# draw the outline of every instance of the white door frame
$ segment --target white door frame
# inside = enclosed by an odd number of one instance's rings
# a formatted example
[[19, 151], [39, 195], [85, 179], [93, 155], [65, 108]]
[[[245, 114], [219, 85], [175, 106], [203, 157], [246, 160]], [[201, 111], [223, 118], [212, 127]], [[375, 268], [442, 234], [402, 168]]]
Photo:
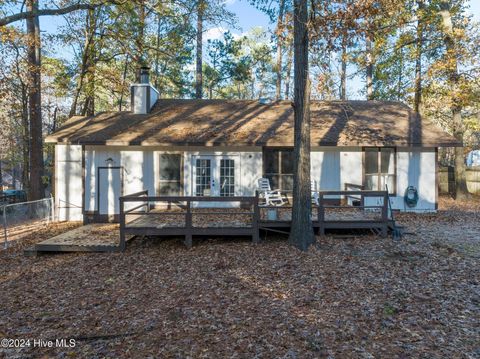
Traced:
[[234, 160], [234, 195], [237, 196], [239, 195], [239, 186], [240, 180], [239, 176], [240, 170], [240, 156], [237, 154], [228, 155], [228, 154], [198, 154], [192, 155], [191, 178], [191, 190], [192, 196], [196, 196], [197, 191], [196, 190], [196, 161], [199, 159], [203, 159], [210, 160], [211, 192], [210, 196], [220, 196], [221, 183], [220, 182], [220, 161], [223, 159], [227, 159]]

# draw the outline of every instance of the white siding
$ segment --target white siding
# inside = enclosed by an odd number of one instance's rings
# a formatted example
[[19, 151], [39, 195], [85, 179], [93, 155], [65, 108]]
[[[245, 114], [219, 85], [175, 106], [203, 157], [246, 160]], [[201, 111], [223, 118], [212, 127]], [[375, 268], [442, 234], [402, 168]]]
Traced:
[[360, 149], [352, 150], [347, 151], [343, 151], [340, 153], [341, 173], [341, 190], [344, 190], [344, 184], [347, 183], [362, 185], [363, 181], [363, 170], [362, 166], [363, 162], [363, 151]]
[[[399, 149], [397, 152], [397, 180], [396, 197], [392, 199], [392, 208], [409, 211], [435, 211], [436, 201], [436, 173], [435, 169], [436, 155], [434, 149], [403, 150]], [[413, 208], [407, 207], [404, 203], [403, 196], [408, 186], [413, 186], [418, 189], [419, 199], [417, 206]]]
[[257, 180], [263, 176], [263, 161], [262, 152], [241, 152], [241, 170], [239, 178], [240, 182], [239, 184], [240, 192], [245, 196], [254, 196], [257, 188]]
[[78, 145], [55, 145], [55, 203], [57, 210], [57, 216], [60, 221], [80, 221], [83, 219], [82, 210], [82, 147]]
[[[98, 193], [97, 182], [98, 168], [111, 166], [114, 167], [123, 167], [123, 194], [133, 193], [144, 190], [148, 190], [150, 195], [155, 195], [153, 150], [130, 149], [126, 147], [119, 148], [100, 146], [86, 148], [86, 160], [85, 203], [87, 212], [98, 211]], [[108, 163], [108, 159], [114, 160]]]
[[[421, 149], [397, 149], [396, 158], [397, 173], [396, 196], [391, 197], [393, 208], [405, 211], [435, 211], [436, 201], [435, 161], [436, 161], [435, 149], [431, 148]], [[352, 183], [361, 185], [363, 181], [363, 152], [361, 148], [341, 148], [323, 147], [312, 150], [311, 163], [312, 179], [316, 180], [320, 190], [344, 190], [344, 183]], [[419, 199], [417, 206], [413, 208], [406, 206], [403, 198], [406, 188], [411, 185], [418, 189]]]
[[85, 197], [86, 211], [91, 212], [98, 210], [98, 197], [97, 180], [98, 168], [107, 166], [106, 160], [110, 158], [114, 161], [111, 166], [124, 166], [123, 180], [123, 194], [134, 193], [145, 189], [149, 191], [149, 195], [153, 196], [157, 193], [158, 173], [158, 158], [161, 153], [183, 153], [184, 159], [183, 175], [184, 179], [184, 194], [188, 196], [192, 195], [192, 169], [195, 156], [204, 155], [231, 156], [236, 159], [236, 195], [254, 195], [257, 179], [262, 176], [262, 151], [233, 151], [229, 150], [221, 151], [201, 150], [187, 151], [163, 151], [157, 148], [145, 149], [138, 147], [122, 147], [88, 146], [86, 150], [86, 180]]
[[[151, 196], [157, 194], [158, 170], [158, 157], [160, 153], [169, 152], [183, 153], [184, 159], [183, 178], [184, 180], [184, 195], [192, 195], [192, 169], [195, 156], [206, 155], [233, 156], [236, 160], [235, 164], [236, 184], [236, 195], [253, 195], [257, 187], [257, 179], [263, 176], [262, 153], [260, 148], [224, 149], [214, 148], [191, 148], [188, 152], [179, 147], [167, 152], [160, 148], [134, 146], [130, 147], [86, 146], [85, 153], [85, 210], [90, 213], [98, 210], [98, 201], [97, 176], [99, 167], [114, 166], [123, 166], [123, 195], [147, 189]], [[396, 196], [392, 198], [393, 208], [402, 210], [434, 211], [436, 202], [435, 159], [435, 149], [398, 149], [396, 156], [397, 173]], [[320, 190], [343, 190], [345, 183], [363, 184], [362, 160], [363, 154], [361, 148], [346, 148], [322, 147], [313, 149], [311, 156], [312, 179], [315, 179]], [[56, 200], [60, 220], [82, 220], [82, 151], [81, 146], [56, 145]], [[419, 201], [417, 207], [410, 209], [404, 205], [403, 197], [405, 190], [410, 185], [415, 186], [419, 193]], [[114, 160], [110, 164], [106, 163], [108, 159]]]
[[317, 180], [317, 185], [320, 190], [343, 190], [346, 183], [362, 184], [362, 153], [361, 149], [339, 149], [330, 147], [313, 150], [311, 154], [311, 165], [312, 179]]

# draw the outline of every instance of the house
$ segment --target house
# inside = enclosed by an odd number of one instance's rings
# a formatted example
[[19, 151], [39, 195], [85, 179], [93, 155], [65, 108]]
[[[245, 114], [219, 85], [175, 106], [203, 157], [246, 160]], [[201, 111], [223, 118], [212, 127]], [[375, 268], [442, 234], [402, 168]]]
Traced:
[[[131, 86], [132, 111], [102, 113], [89, 117], [73, 117], [45, 140], [55, 144], [55, 199], [60, 220], [106, 221], [119, 214], [119, 196], [147, 189], [151, 195], [220, 196], [249, 196], [255, 193], [258, 177], [269, 177], [273, 187], [288, 191], [293, 186], [293, 107], [290, 101], [265, 102], [252, 100], [199, 100], [157, 99], [159, 93], [148, 83], [148, 76], [144, 76], [142, 82]], [[396, 102], [374, 101], [313, 101], [311, 105], [311, 174], [321, 190], [343, 190], [348, 183], [367, 189], [384, 189], [387, 184], [392, 197], [393, 209], [417, 211], [436, 211], [438, 196], [437, 149], [441, 146], [462, 146], [454, 138], [416, 114], [407, 105]], [[403, 194], [410, 185], [419, 196], [412, 207], [406, 205]]]

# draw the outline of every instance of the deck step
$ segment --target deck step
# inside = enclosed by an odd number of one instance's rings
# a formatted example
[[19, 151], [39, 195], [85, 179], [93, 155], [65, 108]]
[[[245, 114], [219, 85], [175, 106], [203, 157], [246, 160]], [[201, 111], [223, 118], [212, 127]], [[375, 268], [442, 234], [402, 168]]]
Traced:
[[42, 254], [42, 253], [37, 250], [35, 246], [31, 246], [33, 247], [25, 248], [23, 252], [24, 256], [29, 257], [36, 257]]

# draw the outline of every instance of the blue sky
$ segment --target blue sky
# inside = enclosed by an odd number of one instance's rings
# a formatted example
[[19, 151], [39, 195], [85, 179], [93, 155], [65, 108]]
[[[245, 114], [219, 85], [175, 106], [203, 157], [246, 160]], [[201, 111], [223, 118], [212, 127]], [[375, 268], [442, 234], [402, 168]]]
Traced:
[[[226, 0], [226, 4], [228, 9], [237, 15], [238, 21], [237, 29], [229, 29], [235, 34], [245, 33], [254, 27], [262, 27], [266, 29], [273, 26], [270, 22], [268, 16], [258, 10], [246, 0]], [[45, 32], [56, 32], [57, 27], [65, 23], [59, 15], [54, 17], [41, 17], [41, 29]], [[348, 83], [349, 92], [348, 95], [351, 99], [360, 98], [359, 93], [364, 86], [362, 79], [357, 77], [352, 79]], [[219, 38], [228, 29], [225, 25], [221, 26], [209, 28], [204, 37], [205, 41], [212, 38]], [[470, 7], [469, 11], [477, 21], [480, 21], [480, 0], [470, 0]], [[57, 56], [68, 58], [71, 56], [69, 48], [56, 48], [49, 51], [55, 52]], [[349, 69], [350, 74], [355, 69]]]
[[[227, 6], [229, 10], [237, 14], [239, 21], [240, 26], [244, 32], [253, 27], [258, 26], [269, 27], [269, 20], [266, 15], [259, 11], [246, 0], [227, 0]], [[480, 0], [470, 0], [470, 11], [475, 17], [480, 22]]]
[[[226, 0], [227, 8], [238, 16], [238, 29], [231, 29], [231, 31], [237, 34], [248, 32], [251, 28], [260, 26], [266, 28], [272, 27], [271, 26], [269, 19], [265, 14], [258, 10], [246, 0]], [[41, 17], [41, 27], [42, 31], [52, 33], [56, 31], [57, 27], [65, 23], [60, 16]], [[470, 11], [479, 22], [480, 20], [480, 0], [470, 0]], [[223, 31], [227, 30], [226, 26], [220, 26], [220, 28], [214, 28], [210, 30], [206, 37], [207, 38], [216, 37], [220, 36]], [[59, 52], [65, 51], [65, 49], [55, 49]]]
[[[266, 28], [270, 26], [269, 19], [265, 14], [258, 10], [246, 0], [226, 0], [227, 8], [237, 15], [239, 30], [233, 29], [234, 33], [246, 32], [253, 27], [261, 26]], [[58, 26], [64, 24], [64, 22], [60, 16], [49, 16], [41, 18], [41, 27], [44, 32], [55, 32]], [[470, 11], [479, 22], [480, 20], [480, 0], [470, 0]]]

